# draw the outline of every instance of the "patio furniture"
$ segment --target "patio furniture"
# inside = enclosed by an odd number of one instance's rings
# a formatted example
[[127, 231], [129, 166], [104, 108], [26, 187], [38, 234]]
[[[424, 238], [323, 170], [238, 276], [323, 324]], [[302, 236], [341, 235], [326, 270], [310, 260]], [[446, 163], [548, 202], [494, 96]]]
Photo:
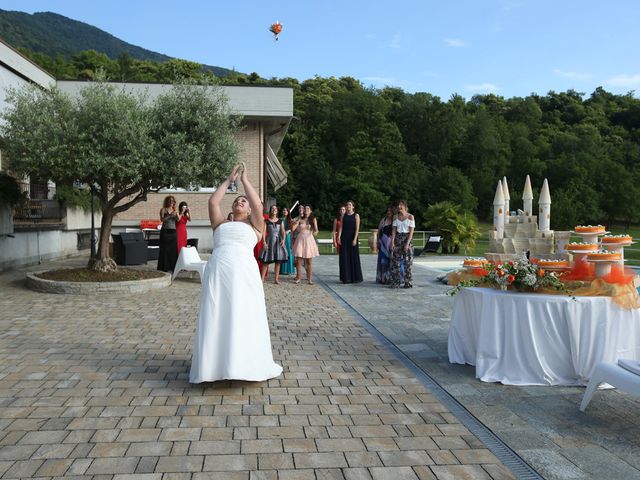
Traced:
[[180, 251], [177, 262], [172, 275], [172, 282], [181, 270], [194, 271], [199, 272], [201, 282], [203, 276], [205, 267], [207, 262], [201, 259], [195, 247], [183, 247]]
[[603, 383], [607, 383], [616, 388], [636, 395], [640, 395], [640, 362], [635, 360], [619, 360], [617, 364], [613, 363], [601, 363], [597, 365], [586, 389], [579, 410], [585, 411], [599, 385]]
[[197, 250], [198, 249], [199, 239], [197, 238], [190, 238], [188, 239], [187, 240], [187, 246], [192, 247], [193, 247]]
[[154, 260], [158, 260], [159, 256], [160, 242], [159, 237], [154, 238], [148, 238], [147, 243], [147, 260], [149, 261]]
[[135, 265], [146, 264], [147, 260], [147, 243], [144, 239], [143, 232], [133, 232], [131, 233], [122, 233], [112, 235], [114, 242], [114, 254], [115, 260], [118, 265]]
[[440, 247], [442, 241], [442, 237], [440, 236], [429, 236], [425, 246], [422, 252], [423, 253], [428, 252], [437, 253], [437, 252]]

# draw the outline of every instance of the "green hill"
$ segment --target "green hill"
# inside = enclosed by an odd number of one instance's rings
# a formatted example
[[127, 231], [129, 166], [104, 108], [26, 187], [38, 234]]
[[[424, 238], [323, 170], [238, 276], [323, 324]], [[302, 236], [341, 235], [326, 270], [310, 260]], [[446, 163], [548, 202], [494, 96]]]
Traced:
[[[108, 33], [88, 24], [68, 18], [52, 12], [40, 12], [32, 14], [16, 11], [0, 10], [0, 36], [9, 44], [15, 48], [25, 48], [33, 52], [45, 54], [53, 58], [59, 54], [67, 58], [80, 51], [93, 50], [106, 54], [109, 58], [114, 59], [124, 53], [135, 59], [162, 62], [172, 59], [171, 57], [127, 43]], [[224, 76], [230, 74], [231, 70], [214, 66], [203, 65], [204, 69], [212, 71], [216, 76]]]

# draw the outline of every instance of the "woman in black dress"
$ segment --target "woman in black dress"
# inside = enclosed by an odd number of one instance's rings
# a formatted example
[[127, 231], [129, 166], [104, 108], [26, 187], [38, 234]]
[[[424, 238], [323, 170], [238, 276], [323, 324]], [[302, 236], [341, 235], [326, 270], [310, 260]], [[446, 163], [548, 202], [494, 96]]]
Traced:
[[160, 233], [159, 252], [157, 269], [166, 272], [173, 272], [178, 258], [176, 223], [178, 219], [178, 214], [176, 208], [176, 201], [174, 196], [168, 196], [164, 199], [163, 206], [159, 213], [162, 224]]
[[358, 283], [363, 281], [359, 253], [358, 239], [360, 224], [360, 217], [355, 211], [355, 203], [351, 200], [346, 203], [346, 211], [342, 218], [338, 236], [340, 244], [339, 259], [340, 280], [344, 283]]

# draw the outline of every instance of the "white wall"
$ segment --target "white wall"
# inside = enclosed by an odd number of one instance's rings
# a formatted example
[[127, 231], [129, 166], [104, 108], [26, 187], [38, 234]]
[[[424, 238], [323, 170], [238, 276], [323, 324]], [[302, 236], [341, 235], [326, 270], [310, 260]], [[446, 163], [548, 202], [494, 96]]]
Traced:
[[7, 69], [0, 66], [0, 111], [4, 112], [7, 106], [6, 99], [6, 93], [7, 88], [11, 87], [19, 89], [28, 84], [28, 82], [11, 71]]
[[77, 248], [77, 231], [52, 230], [46, 231], [15, 232], [12, 236], [0, 236], [0, 271], [24, 265], [34, 264], [40, 261], [66, 257], [80, 254]]
[[0, 205], [0, 235], [6, 235], [9, 233], [13, 233], [13, 209], [7, 205]]

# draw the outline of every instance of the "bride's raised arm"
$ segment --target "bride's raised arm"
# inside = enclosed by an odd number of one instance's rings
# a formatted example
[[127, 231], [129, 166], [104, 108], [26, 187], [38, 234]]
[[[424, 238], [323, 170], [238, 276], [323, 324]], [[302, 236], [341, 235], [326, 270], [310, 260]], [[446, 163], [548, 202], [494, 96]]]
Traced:
[[230, 184], [236, 180], [238, 173], [239, 165], [233, 166], [233, 168], [228, 178], [219, 185], [209, 199], [208, 204], [208, 209], [211, 226], [213, 230], [221, 223], [227, 219], [223, 214], [220, 208], [220, 204]]
[[263, 206], [261, 199], [249, 180], [245, 163], [243, 161], [242, 166], [241, 181], [243, 185], [244, 191], [249, 203], [251, 209], [250, 218], [250, 222], [254, 229], [261, 233], [264, 229]]

